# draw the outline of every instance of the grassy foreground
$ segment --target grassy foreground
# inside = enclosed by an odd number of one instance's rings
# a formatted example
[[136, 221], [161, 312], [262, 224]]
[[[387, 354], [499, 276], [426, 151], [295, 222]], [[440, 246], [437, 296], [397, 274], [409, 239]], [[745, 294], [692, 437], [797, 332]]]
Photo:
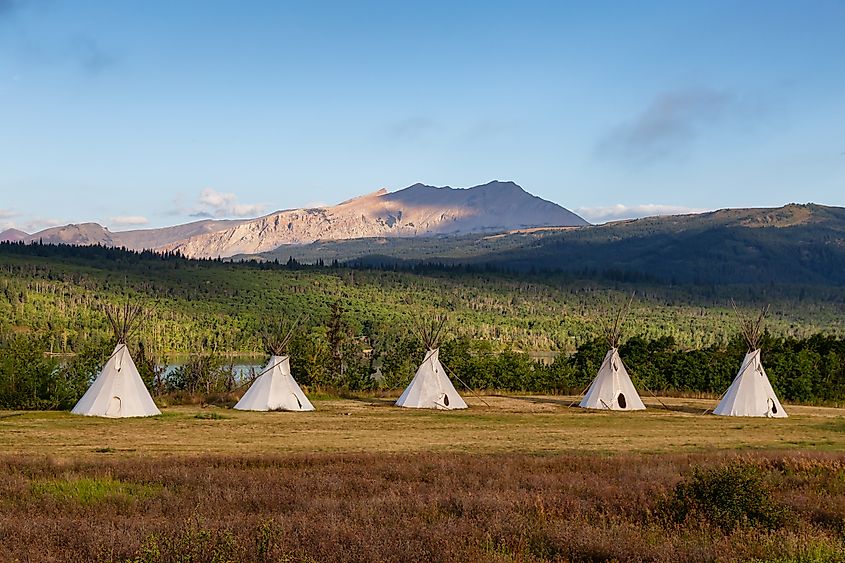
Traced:
[[214, 407], [171, 407], [152, 419], [104, 420], [51, 412], [0, 412], [0, 561], [200, 562], [277, 561], [845, 561], [845, 423], [838, 409], [789, 406], [786, 420], [733, 419], [700, 414], [713, 400], [664, 399], [671, 412], [646, 399], [649, 411], [637, 413], [589, 412], [567, 407], [572, 398], [539, 396], [483, 397], [468, 397], [471, 409], [459, 413], [395, 409], [387, 398], [317, 400], [315, 413], [246, 413]]
[[670, 453], [749, 448], [762, 449], [809, 449], [845, 453], [845, 421], [842, 409], [787, 405], [788, 419], [748, 419], [702, 415], [703, 410], [714, 407], [716, 400], [661, 398], [668, 410], [655, 400], [646, 398], [647, 412], [614, 413], [567, 408], [576, 398], [561, 396], [467, 396], [470, 410], [445, 412], [394, 408], [392, 398], [317, 400], [315, 413], [268, 412], [245, 412], [216, 407], [165, 407], [161, 417], [115, 420], [74, 416], [65, 412], [0, 412], [0, 451], [18, 455], [49, 455], [55, 458], [145, 457], [171, 455], [346, 452], [557, 453]]

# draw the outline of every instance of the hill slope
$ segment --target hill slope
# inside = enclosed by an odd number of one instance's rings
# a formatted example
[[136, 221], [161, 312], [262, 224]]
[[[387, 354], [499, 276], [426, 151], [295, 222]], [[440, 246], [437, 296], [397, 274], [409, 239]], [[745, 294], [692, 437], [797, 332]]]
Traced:
[[798, 205], [791, 204], [780, 208], [722, 210], [704, 214], [646, 218], [575, 229], [533, 229], [494, 235], [469, 235], [457, 238], [389, 239], [325, 242], [299, 247], [283, 247], [263, 256], [286, 261], [289, 256], [308, 262], [337, 259], [372, 265], [396, 263], [439, 262], [454, 264], [488, 264], [511, 270], [636, 273], [663, 282], [690, 283], [771, 283], [845, 285], [845, 209], [810, 204]]
[[24, 240], [29, 236], [26, 232], [17, 229], [11, 228], [0, 232], [0, 242], [16, 242]]

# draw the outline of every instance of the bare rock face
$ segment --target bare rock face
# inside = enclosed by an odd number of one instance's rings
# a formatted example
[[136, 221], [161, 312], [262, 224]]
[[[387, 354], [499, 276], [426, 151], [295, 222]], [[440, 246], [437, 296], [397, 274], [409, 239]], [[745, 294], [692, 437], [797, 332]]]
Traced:
[[405, 237], [502, 232], [517, 229], [554, 226], [584, 226], [588, 223], [565, 208], [527, 193], [514, 182], [494, 182], [466, 189], [435, 187], [419, 184], [391, 193], [384, 189], [328, 207], [279, 211], [256, 219], [219, 221], [209, 220], [164, 228], [113, 232], [95, 223], [89, 223], [50, 228], [32, 235], [26, 235], [20, 240], [59, 244], [118, 246], [136, 250], [179, 251], [187, 256], [211, 258], [266, 252], [283, 245], [311, 243], [322, 240], [341, 240], [377, 237]]
[[406, 237], [493, 232], [524, 228], [551, 226], [587, 226], [586, 221], [562, 207], [531, 195], [512, 182], [492, 182], [487, 184], [466, 189], [440, 188], [418, 184], [393, 193], [382, 190], [350, 200], [331, 207], [280, 211], [221, 231], [192, 237], [184, 241], [163, 247], [167, 250], [177, 250], [191, 257], [227, 257], [239, 254], [252, 254], [269, 251], [286, 244], [306, 244], [321, 240], [338, 240], [375, 237]]

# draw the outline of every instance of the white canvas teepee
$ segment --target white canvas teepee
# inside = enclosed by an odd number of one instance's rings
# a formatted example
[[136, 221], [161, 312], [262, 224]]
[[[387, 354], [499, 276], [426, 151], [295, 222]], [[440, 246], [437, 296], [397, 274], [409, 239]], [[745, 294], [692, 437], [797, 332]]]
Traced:
[[766, 374], [760, 359], [760, 350], [758, 349], [747, 353], [738, 374], [713, 413], [717, 415], [785, 418], [787, 415], [777, 397]]
[[273, 355], [260, 376], [253, 383], [234, 408], [240, 410], [267, 411], [275, 410], [298, 411], [311, 411], [315, 410], [312, 404], [305, 395], [291, 374], [289, 359], [287, 355], [281, 356]]
[[742, 317], [733, 303], [734, 310], [740, 319], [741, 330], [748, 346], [748, 351], [737, 375], [714, 411], [715, 415], [783, 418], [788, 417], [774, 391], [762, 365], [760, 347], [763, 322], [769, 307], [764, 307], [756, 318]]
[[395, 404], [400, 407], [413, 408], [423, 408], [447, 410], [464, 409], [468, 406], [458, 393], [445, 373], [445, 369], [439, 360], [439, 349], [432, 349], [427, 352], [424, 360], [418, 369], [413, 379]]
[[579, 405], [581, 408], [619, 410], [642, 410], [646, 408], [634, 386], [618, 352], [618, 348], [613, 347], [606, 355], [596, 376]]
[[72, 410], [72, 414], [115, 418], [154, 416], [160, 414], [136, 368], [126, 345], [122, 343], [117, 346], [98, 377]]
[[311, 411], [315, 410], [313, 406], [292, 376], [289, 357], [286, 353], [287, 346], [292, 338], [302, 317], [300, 316], [288, 329], [283, 321], [270, 332], [263, 335], [263, 340], [265, 347], [271, 356], [269, 362], [260, 375], [253, 383], [234, 408], [240, 410], [265, 411], [281, 410], [292, 411]]
[[587, 392], [579, 404], [581, 408], [627, 411], [634, 410], [642, 410], [646, 408], [634, 386], [623, 362], [618, 352], [618, 348], [621, 337], [622, 326], [633, 302], [633, 294], [626, 307], [620, 308], [608, 323], [605, 317], [600, 317], [606, 338], [610, 348]]
[[104, 307], [105, 311], [119, 342], [99, 375], [75, 406], [71, 412], [78, 415], [118, 418], [153, 416], [161, 414], [152, 399], [133, 361], [126, 345], [128, 337], [141, 313], [141, 306], [132, 306], [128, 303], [122, 307]]

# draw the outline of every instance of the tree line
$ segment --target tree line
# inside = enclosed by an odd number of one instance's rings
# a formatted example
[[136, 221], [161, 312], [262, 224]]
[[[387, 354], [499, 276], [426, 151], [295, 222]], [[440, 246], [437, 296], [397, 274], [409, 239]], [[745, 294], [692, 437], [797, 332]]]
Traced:
[[[408, 384], [424, 354], [424, 347], [409, 333], [394, 332], [374, 335], [371, 340], [350, 333], [338, 315], [328, 325], [300, 331], [290, 343], [291, 366], [296, 379], [309, 390], [357, 391], [399, 390]], [[596, 374], [609, 346], [602, 338], [583, 342], [572, 354], [560, 353], [551, 363], [538, 362], [525, 353], [514, 349], [498, 350], [489, 342], [461, 337], [448, 340], [441, 346], [441, 357], [458, 391], [474, 390], [572, 394], [582, 393]], [[25, 334], [7, 335], [0, 338], [0, 409], [70, 409], [97, 375], [111, 348], [109, 342], [91, 343], [69, 358], [45, 355], [44, 338]], [[734, 378], [746, 349], [739, 337], [726, 344], [691, 350], [681, 349], [672, 337], [649, 339], [634, 335], [620, 346], [621, 355], [641, 396], [647, 399], [652, 394], [699, 394], [716, 397], [725, 391]], [[775, 391], [784, 401], [814, 404], [840, 404], [845, 402], [845, 339], [822, 335], [799, 339], [765, 335], [762, 359]], [[143, 341], [129, 345], [138, 369], [154, 396], [178, 393], [203, 397], [244, 391], [250, 380], [239, 378], [229, 358], [209, 350], [191, 356], [184, 363], [169, 371], [147, 352]]]

